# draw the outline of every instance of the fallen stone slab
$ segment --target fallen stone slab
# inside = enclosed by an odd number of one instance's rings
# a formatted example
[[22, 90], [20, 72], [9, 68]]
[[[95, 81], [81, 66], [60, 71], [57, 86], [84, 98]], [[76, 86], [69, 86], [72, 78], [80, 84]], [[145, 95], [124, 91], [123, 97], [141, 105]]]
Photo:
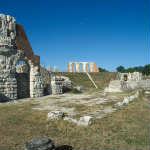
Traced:
[[80, 117], [80, 119], [77, 123], [78, 125], [82, 125], [86, 126], [91, 124], [92, 117], [90, 116], [82, 116], [84, 117]]
[[63, 118], [65, 116], [64, 112], [57, 110], [53, 111], [52, 111], [48, 113], [48, 119], [56, 119]]
[[121, 107], [122, 106], [126, 104], [127, 104], [132, 101], [139, 96], [139, 92], [138, 90], [135, 94], [127, 97], [124, 97], [123, 101], [121, 102], [116, 103], [115, 106]]
[[83, 116], [82, 118], [81, 116], [79, 120], [68, 117], [65, 117], [64, 120], [70, 121], [75, 123], [80, 126], [87, 126], [91, 124], [92, 118], [91, 116]]
[[76, 123], [78, 122], [77, 119], [75, 119], [68, 117], [64, 117], [64, 120], [69, 121]]

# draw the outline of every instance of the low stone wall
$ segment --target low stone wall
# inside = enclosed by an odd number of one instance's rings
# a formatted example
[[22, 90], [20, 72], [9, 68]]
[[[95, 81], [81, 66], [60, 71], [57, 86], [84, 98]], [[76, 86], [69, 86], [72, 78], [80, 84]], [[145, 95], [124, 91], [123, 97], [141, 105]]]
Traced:
[[146, 79], [148, 80], [142, 80], [138, 82], [138, 87], [141, 88], [150, 88], [150, 79]]
[[51, 82], [51, 72], [49, 71], [45, 68], [40, 66], [40, 70], [42, 79], [43, 80], [43, 84], [50, 84]]

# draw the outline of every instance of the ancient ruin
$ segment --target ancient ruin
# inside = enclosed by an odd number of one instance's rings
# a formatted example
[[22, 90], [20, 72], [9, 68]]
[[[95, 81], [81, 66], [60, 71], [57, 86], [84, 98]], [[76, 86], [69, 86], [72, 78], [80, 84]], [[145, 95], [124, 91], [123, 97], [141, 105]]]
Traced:
[[42, 81], [39, 69], [40, 63], [40, 57], [36, 55], [34, 55], [33, 51], [29, 43], [26, 35], [23, 29], [23, 27], [16, 22], [15, 18], [8, 15], [0, 14], [0, 95], [1, 99], [5, 99], [10, 100], [20, 98], [35, 97], [39, 97], [43, 96], [43, 92]]
[[143, 84], [143, 82], [145, 87], [147, 85], [144, 82], [146, 82], [142, 80], [142, 73], [137, 72], [129, 73], [121, 73], [119, 72], [117, 76], [117, 80], [114, 80], [110, 82], [109, 87], [105, 88], [105, 92], [121, 92], [129, 90], [132, 90], [137, 88], [141, 88]]
[[138, 81], [142, 79], [142, 73], [136, 72], [132, 72], [134, 73], [118, 73], [118, 80], [127, 81], [127, 80], [132, 81]]
[[[31, 47], [27, 37], [22, 26], [16, 22], [15, 18], [11, 16], [2, 14], [0, 14], [0, 97], [1, 101], [18, 99], [22, 98], [35, 97], [40, 97], [45, 95], [54, 94], [62, 94], [64, 90], [64, 89], [68, 88], [68, 82], [69, 84], [69, 89], [71, 86], [71, 82], [70, 80], [65, 78], [65, 77], [51, 77], [51, 71], [43, 68], [40, 65], [40, 56], [34, 55], [34, 53]], [[57, 73], [58, 69], [55, 65], [54, 70]]]
[[95, 62], [68, 62], [67, 67], [67, 72], [98, 72], [98, 67], [97, 67]]

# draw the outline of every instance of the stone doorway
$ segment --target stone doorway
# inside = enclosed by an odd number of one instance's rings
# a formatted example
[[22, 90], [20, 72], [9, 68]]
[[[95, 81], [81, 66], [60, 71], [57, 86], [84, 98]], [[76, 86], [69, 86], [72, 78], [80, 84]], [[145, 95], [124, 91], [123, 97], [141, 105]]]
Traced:
[[30, 96], [30, 70], [28, 64], [24, 61], [18, 61], [16, 65], [16, 72], [15, 76], [17, 81], [17, 95], [18, 99], [25, 98], [29, 98]]
[[125, 73], [124, 77], [124, 81], [127, 81], [128, 79], [128, 77]]

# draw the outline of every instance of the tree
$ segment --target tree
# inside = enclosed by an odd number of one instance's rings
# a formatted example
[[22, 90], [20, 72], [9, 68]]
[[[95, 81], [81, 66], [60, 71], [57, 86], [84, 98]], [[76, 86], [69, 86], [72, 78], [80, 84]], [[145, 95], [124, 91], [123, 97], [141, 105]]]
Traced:
[[109, 72], [109, 71], [103, 68], [99, 68], [101, 67], [98, 68], [99, 72]]
[[143, 72], [142, 73], [146, 75], [150, 75], [150, 64], [146, 65], [145, 65], [143, 69]]
[[116, 68], [117, 72], [121, 72], [121, 73], [125, 72], [125, 68], [123, 66], [119, 66]]

